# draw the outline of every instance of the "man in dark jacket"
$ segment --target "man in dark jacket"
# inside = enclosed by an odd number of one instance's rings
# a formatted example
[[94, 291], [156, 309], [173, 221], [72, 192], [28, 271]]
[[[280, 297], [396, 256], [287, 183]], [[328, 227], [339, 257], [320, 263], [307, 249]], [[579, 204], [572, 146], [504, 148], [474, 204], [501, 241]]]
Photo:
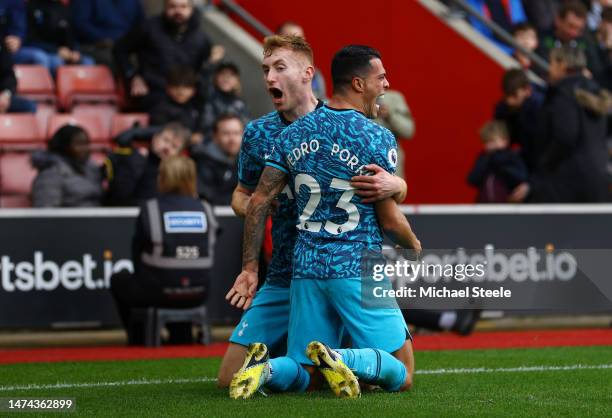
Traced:
[[198, 174], [198, 192], [200, 196], [215, 205], [230, 205], [234, 189], [238, 183], [237, 174], [237, 158], [241, 146], [244, 127], [243, 123], [239, 116], [231, 114], [220, 115], [214, 124], [213, 135], [213, 141], [206, 145], [202, 144], [192, 147], [191, 154], [196, 162]]
[[26, 32], [26, 26], [25, 3], [23, 0], [0, 0], [0, 45], [8, 50], [12, 55], [19, 50], [23, 42]]
[[114, 206], [137, 206], [148, 199], [157, 197], [158, 193], [157, 185], [160, 162], [167, 157], [179, 155], [186, 146], [190, 136], [189, 130], [177, 123], [171, 123], [166, 125], [158, 132], [154, 134], [148, 152], [142, 153], [130, 144], [117, 148], [105, 161], [106, 175], [109, 185], [106, 200], [107, 205]]
[[134, 28], [141, 24], [144, 14], [140, 0], [79, 0], [70, 2], [72, 17], [77, 39], [81, 47], [81, 51], [94, 57], [97, 63], [113, 67], [112, 49], [115, 42]]
[[29, 0], [27, 4], [27, 33], [24, 44], [14, 56], [15, 64], [33, 64], [46, 66], [55, 76], [57, 68], [62, 65], [67, 64], [93, 65], [95, 61], [91, 57], [83, 55], [79, 52], [74, 35], [68, 6], [61, 2], [52, 0]]
[[503, 99], [497, 103], [494, 112], [494, 119], [502, 121], [506, 124], [511, 144], [520, 145], [521, 149], [521, 155], [530, 170], [535, 168], [537, 156], [533, 147], [537, 136], [536, 127], [544, 97], [543, 89], [531, 84], [525, 72], [520, 69], [511, 69], [505, 72], [502, 82]]
[[580, 48], [562, 47], [552, 51], [549, 74], [551, 84], [542, 109], [537, 147], [540, 156], [536, 171], [529, 181], [518, 186], [511, 195], [511, 201], [547, 202], [556, 203], [603, 202], [609, 201], [608, 176], [606, 171], [607, 153], [605, 142], [607, 127], [605, 115], [606, 109], [592, 104], [582, 99], [583, 96], [598, 97], [599, 86], [581, 74], [586, 66], [586, 56]]
[[[199, 72], [210, 56], [211, 44], [207, 36], [200, 28], [201, 17], [199, 11], [194, 8], [192, 0], [166, 0], [164, 14], [148, 19], [144, 24], [132, 31], [118, 42], [115, 48], [115, 54], [116, 60], [128, 87], [128, 91], [132, 97], [137, 100], [136, 106], [143, 110], [150, 108], [164, 93], [166, 75], [171, 68], [177, 65], [185, 65], [191, 67], [194, 71]], [[131, 54], [135, 55], [134, 66], [131, 60]]]

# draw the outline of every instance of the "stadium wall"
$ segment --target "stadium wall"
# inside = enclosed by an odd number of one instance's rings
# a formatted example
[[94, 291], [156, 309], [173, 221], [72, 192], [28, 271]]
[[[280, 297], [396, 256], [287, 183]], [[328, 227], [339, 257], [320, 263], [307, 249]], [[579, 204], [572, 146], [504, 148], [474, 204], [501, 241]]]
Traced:
[[473, 43], [448, 25], [418, 1], [381, 0], [376, 2], [365, 0], [312, 0], [298, 7], [290, 7], [285, 0], [239, 0], [240, 5], [273, 30], [284, 21], [290, 20], [300, 23], [304, 28], [308, 39], [313, 46], [317, 65], [325, 76], [330, 91], [330, 62], [335, 51], [348, 43], [360, 43], [372, 45], [381, 51], [392, 88], [403, 92], [416, 120], [416, 136], [410, 141], [400, 141], [406, 153], [406, 176], [409, 188], [407, 203], [469, 203], [474, 201], [475, 191], [467, 186], [465, 178], [480, 148], [477, 130], [492, 115], [493, 105], [500, 95], [499, 85], [504, 68]]

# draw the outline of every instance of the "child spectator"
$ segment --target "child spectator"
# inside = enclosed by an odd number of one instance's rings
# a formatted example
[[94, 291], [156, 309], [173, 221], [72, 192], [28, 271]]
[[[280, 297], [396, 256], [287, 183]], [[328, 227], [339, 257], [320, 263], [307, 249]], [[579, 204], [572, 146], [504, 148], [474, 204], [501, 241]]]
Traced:
[[468, 183], [479, 190], [477, 202], [482, 203], [505, 203], [513, 189], [520, 184], [526, 182], [528, 175], [526, 166], [520, 156], [509, 148], [510, 141], [507, 130], [503, 122], [497, 121], [492, 121], [485, 124], [481, 130], [480, 134], [484, 149], [477, 159], [468, 176]]
[[94, 65], [94, 59], [81, 54], [78, 50], [74, 36], [68, 7], [62, 1], [48, 0], [28, 0], [27, 5], [27, 33], [24, 45], [14, 54], [14, 61], [18, 64], [33, 64], [45, 66], [55, 76], [58, 67], [65, 64]]
[[203, 134], [195, 132], [201, 127], [201, 121], [202, 101], [198, 91], [198, 80], [194, 71], [189, 66], [176, 66], [168, 73], [166, 87], [166, 94], [164, 98], [157, 103], [149, 113], [152, 126], [162, 126], [172, 122], [177, 122], [192, 131], [192, 143], [202, 142]]
[[56, 132], [48, 143], [48, 151], [40, 151], [32, 154], [32, 165], [40, 171], [33, 182], [32, 193], [33, 207], [76, 207], [99, 206], [103, 193], [101, 168], [90, 161], [90, 140], [87, 134], [82, 128], [77, 126], [65, 125]]
[[535, 144], [537, 137], [537, 125], [539, 113], [544, 100], [544, 94], [539, 87], [531, 84], [525, 72], [519, 69], [509, 69], [504, 75], [502, 82], [503, 99], [495, 106], [494, 119], [504, 121], [507, 127], [511, 143], [520, 145], [522, 157], [530, 169], [534, 169], [537, 159]]
[[[177, 156], [185, 149], [190, 137], [190, 131], [178, 123], [174, 122], [166, 125], [153, 135], [150, 146], [146, 152], [141, 152], [128, 144], [123, 144], [109, 156], [105, 162], [107, 179], [109, 183], [108, 192], [106, 198], [108, 206], [137, 206], [146, 200], [158, 196], [157, 184], [159, 167], [160, 162], [170, 156]], [[151, 128], [134, 128], [149, 132]]]
[[[513, 32], [513, 37], [517, 44], [530, 52], [535, 53], [535, 51], [538, 47], [539, 43], [537, 31], [534, 26], [528, 23], [522, 23], [515, 26]], [[518, 50], [515, 50], [513, 55], [524, 69], [529, 69], [532, 63], [530, 58]]]
[[227, 62], [220, 64], [214, 69], [212, 77], [212, 83], [209, 84], [204, 107], [202, 130], [208, 138], [212, 132], [215, 122], [220, 115], [227, 114], [236, 114], [245, 124], [249, 119], [249, 114], [245, 103], [240, 96], [241, 90], [240, 74], [237, 65]]
[[237, 175], [237, 157], [240, 151], [244, 126], [243, 122], [238, 116], [231, 114], [226, 114], [220, 116], [215, 122], [213, 130], [213, 141], [207, 144], [200, 144], [192, 147], [191, 154], [196, 162], [198, 174], [198, 192], [200, 196], [215, 205], [230, 205], [233, 192], [238, 182]]

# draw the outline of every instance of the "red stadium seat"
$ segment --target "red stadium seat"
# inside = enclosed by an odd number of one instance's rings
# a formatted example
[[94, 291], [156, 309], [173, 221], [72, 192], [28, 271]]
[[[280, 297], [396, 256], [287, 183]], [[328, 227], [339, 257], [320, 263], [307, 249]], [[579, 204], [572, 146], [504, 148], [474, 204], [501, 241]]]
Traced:
[[44, 136], [40, 133], [36, 117], [34, 114], [4, 114], [0, 116], [0, 148], [5, 149], [30, 149], [43, 146], [45, 140]]
[[109, 127], [105, 125], [103, 117], [99, 115], [85, 113], [87, 114], [56, 114], [50, 117], [47, 130], [47, 135], [50, 139], [58, 129], [65, 125], [77, 125], [82, 127], [88, 134], [93, 143], [108, 143], [110, 139], [109, 131]]
[[115, 83], [111, 72], [108, 67], [100, 65], [96, 66], [80, 66], [62, 66], [58, 69], [57, 78], [57, 92], [60, 105], [63, 109], [70, 109], [75, 102], [104, 103], [117, 103], [117, 96]]
[[55, 88], [51, 75], [46, 67], [39, 65], [15, 65], [14, 69], [18, 84], [17, 87], [17, 93], [22, 96], [35, 101], [40, 102], [55, 103], [56, 99]]
[[128, 129], [132, 128], [136, 126], [144, 127], [148, 126], [149, 122], [149, 115], [145, 113], [127, 113], [125, 114], [118, 114], [114, 115], [112, 122], [111, 135], [114, 138], [121, 133]]
[[31, 191], [32, 184], [37, 172], [32, 166], [30, 160], [30, 152], [14, 153], [4, 153], [0, 158], [0, 192], [3, 196], [10, 195], [24, 195], [29, 196]]
[[35, 114], [38, 126], [38, 132], [43, 133], [47, 133], [47, 127], [49, 118], [53, 115], [57, 113], [55, 107], [51, 105], [45, 104], [38, 104], [37, 107], [36, 114]]
[[102, 119], [104, 124], [106, 128], [110, 131], [113, 118], [118, 112], [117, 107], [111, 104], [76, 104], [72, 110], [72, 114], [78, 115], [85, 114], [97, 114]]

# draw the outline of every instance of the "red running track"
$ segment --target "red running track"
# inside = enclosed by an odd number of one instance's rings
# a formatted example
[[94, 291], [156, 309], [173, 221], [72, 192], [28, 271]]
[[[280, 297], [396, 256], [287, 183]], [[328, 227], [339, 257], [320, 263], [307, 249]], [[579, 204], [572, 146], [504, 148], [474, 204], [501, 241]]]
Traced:
[[[430, 350], [500, 349], [581, 346], [612, 346], [612, 329], [580, 329], [578, 330], [550, 330], [503, 332], [479, 332], [467, 337], [463, 337], [452, 334], [440, 334], [415, 336], [415, 351]], [[80, 361], [124, 360], [221, 357], [226, 349], [227, 343], [216, 343], [208, 346], [195, 345], [183, 346], [166, 346], [159, 348], [131, 347], [119, 346], [108, 347], [13, 349], [0, 350], [0, 364], [43, 362]]]

